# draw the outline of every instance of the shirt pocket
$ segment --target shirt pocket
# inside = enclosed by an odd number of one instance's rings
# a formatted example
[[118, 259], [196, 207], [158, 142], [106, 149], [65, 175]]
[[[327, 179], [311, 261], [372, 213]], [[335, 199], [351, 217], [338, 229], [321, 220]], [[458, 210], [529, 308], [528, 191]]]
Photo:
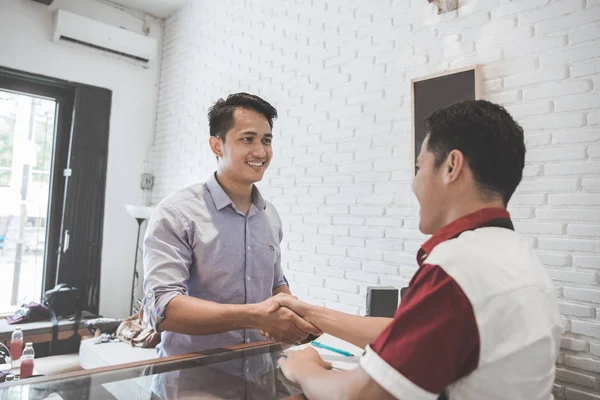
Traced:
[[260, 260], [270, 267], [271, 270], [273, 270], [278, 259], [280, 255], [280, 248], [279, 243], [272, 241], [258, 243], [259, 247], [259, 256]]
[[252, 247], [252, 264], [250, 266], [253, 276], [266, 284], [271, 287], [277, 271], [276, 264], [278, 261], [280, 253], [280, 248], [279, 244], [273, 241], [266, 240], [264, 241], [261, 240], [254, 243]]

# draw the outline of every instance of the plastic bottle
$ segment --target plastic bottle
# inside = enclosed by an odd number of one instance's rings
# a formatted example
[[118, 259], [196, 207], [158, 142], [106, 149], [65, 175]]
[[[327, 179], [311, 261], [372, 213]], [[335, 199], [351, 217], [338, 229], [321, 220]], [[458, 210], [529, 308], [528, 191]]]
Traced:
[[20, 372], [20, 379], [24, 379], [29, 377], [33, 375], [34, 365], [34, 358], [35, 354], [32, 342], [27, 342], [22, 354]]
[[10, 354], [12, 362], [12, 368], [18, 368], [20, 367], [22, 351], [23, 351], [23, 334], [21, 328], [17, 327], [13, 332], [11, 337], [10, 348]]

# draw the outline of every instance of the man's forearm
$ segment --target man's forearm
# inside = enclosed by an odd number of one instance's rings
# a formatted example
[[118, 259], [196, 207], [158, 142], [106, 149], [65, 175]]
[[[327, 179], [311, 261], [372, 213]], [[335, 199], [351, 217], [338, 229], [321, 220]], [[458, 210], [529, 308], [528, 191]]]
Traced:
[[366, 317], [352, 315], [321, 307], [312, 306], [308, 314], [305, 319], [319, 329], [324, 332], [353, 344], [358, 347], [364, 348], [375, 340], [391, 322], [392, 318]]
[[159, 325], [159, 330], [165, 330], [184, 334], [195, 335], [215, 334], [240, 329], [254, 329], [258, 328], [258, 317], [255, 304], [232, 305], [215, 303], [184, 295], [179, 295], [172, 299], [167, 306], [165, 314], [165, 318]]
[[304, 396], [310, 400], [324, 400], [349, 399], [348, 386], [348, 378], [351, 373], [344, 371], [337, 371], [327, 370], [317, 367], [312, 367], [298, 372], [297, 382], [302, 388]]
[[359, 367], [350, 371], [330, 371], [317, 367], [312, 366], [304, 369], [298, 372], [297, 382], [301, 385], [304, 395], [310, 400], [360, 400], [364, 399], [377, 400], [391, 400], [394, 398], [383, 389], [374, 381]]

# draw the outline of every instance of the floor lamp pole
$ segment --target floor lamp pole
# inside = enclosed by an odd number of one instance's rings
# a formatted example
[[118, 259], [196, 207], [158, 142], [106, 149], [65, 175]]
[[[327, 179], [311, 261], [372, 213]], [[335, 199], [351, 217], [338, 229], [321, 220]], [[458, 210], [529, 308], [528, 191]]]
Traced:
[[143, 218], [136, 218], [138, 225], [138, 229], [135, 247], [135, 252], [134, 263], [132, 283], [131, 294], [130, 310], [129, 314], [131, 315], [133, 311], [134, 295], [135, 284], [137, 275], [137, 267], [138, 251], [140, 234], [141, 230], [141, 226], [145, 219]]

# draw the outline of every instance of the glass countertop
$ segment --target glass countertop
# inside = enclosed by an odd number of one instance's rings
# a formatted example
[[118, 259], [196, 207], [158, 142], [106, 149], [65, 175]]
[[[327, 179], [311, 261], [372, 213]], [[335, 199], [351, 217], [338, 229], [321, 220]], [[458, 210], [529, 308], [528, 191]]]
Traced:
[[134, 400], [229, 399], [264, 400], [273, 399], [303, 399], [302, 393], [298, 386], [288, 381], [278, 367], [277, 361], [285, 347], [280, 344], [272, 344], [245, 345], [224, 349], [211, 350], [202, 354], [177, 356], [109, 367], [75, 372], [67, 374], [34, 378], [0, 384], [0, 400], [115, 400]]

